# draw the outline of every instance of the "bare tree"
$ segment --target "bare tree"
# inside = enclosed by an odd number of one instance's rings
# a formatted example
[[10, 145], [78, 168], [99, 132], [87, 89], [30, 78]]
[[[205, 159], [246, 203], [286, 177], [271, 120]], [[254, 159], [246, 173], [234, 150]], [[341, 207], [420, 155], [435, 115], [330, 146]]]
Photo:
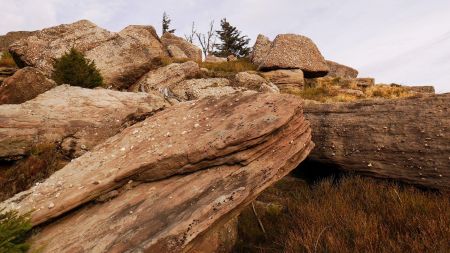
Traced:
[[191, 33], [188, 35], [185, 34], [184, 36], [187, 41], [191, 43], [195, 42], [194, 41], [195, 35], [196, 35], [195, 24], [196, 23], [192, 22]]
[[210, 24], [209, 29], [206, 34], [195, 32], [195, 34], [197, 38], [202, 49], [203, 53], [205, 57], [209, 55], [209, 54], [213, 52], [216, 45], [216, 41], [217, 37], [214, 28], [214, 20], [210, 22]]

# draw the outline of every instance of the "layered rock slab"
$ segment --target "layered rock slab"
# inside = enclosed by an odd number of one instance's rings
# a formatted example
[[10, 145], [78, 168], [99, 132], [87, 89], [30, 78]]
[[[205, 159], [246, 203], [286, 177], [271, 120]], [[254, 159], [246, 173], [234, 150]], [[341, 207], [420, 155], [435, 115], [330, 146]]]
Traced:
[[305, 114], [313, 127], [313, 139], [317, 146], [308, 158], [321, 163], [336, 165], [342, 169], [364, 175], [396, 180], [425, 187], [449, 191], [450, 187], [450, 94], [443, 94], [411, 98], [400, 100], [370, 100], [352, 103], [319, 104], [315, 103], [309, 103], [305, 105]]
[[78, 151], [87, 150], [115, 134], [128, 122], [134, 119], [157, 112], [169, 104], [163, 98], [154, 94], [121, 92], [102, 89], [91, 90], [65, 85], [61, 85], [42, 94], [34, 99], [18, 105], [0, 105], [0, 160], [17, 160], [27, 155], [37, 145], [50, 143]]
[[[312, 148], [310, 129], [302, 114], [302, 102], [295, 97], [287, 95], [254, 93], [228, 96], [218, 99], [212, 98], [178, 104], [126, 129], [60, 170], [43, 183], [4, 202], [0, 206], [18, 210], [22, 213], [33, 209], [32, 222], [36, 225], [58, 217], [106, 193], [116, 190], [120, 192], [119, 196], [106, 203], [85, 206], [56, 222], [48, 224], [32, 240], [34, 246], [46, 245], [43, 252], [81, 252], [85, 251], [112, 252], [135, 249], [159, 252], [178, 252], [188, 250], [197, 237], [214, 224], [229, 219], [267, 187], [296, 167], [307, 155]], [[131, 180], [142, 183], [131, 190], [123, 190]]]

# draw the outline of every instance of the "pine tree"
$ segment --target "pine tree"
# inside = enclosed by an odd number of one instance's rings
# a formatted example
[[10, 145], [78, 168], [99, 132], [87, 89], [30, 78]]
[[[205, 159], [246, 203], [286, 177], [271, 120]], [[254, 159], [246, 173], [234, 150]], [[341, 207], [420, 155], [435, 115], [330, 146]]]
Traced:
[[250, 39], [246, 36], [241, 34], [241, 33], [237, 28], [232, 26], [225, 18], [221, 20], [221, 30], [216, 31], [222, 44], [218, 44], [217, 47], [218, 50], [214, 52], [214, 55], [221, 57], [226, 57], [230, 55], [233, 55], [240, 58], [248, 56], [250, 52], [250, 48], [248, 46]]
[[166, 32], [170, 33], [174, 33], [175, 31], [175, 29], [170, 29], [170, 25], [171, 21], [170, 17], [166, 14], [166, 12], [163, 13], [162, 26], [162, 34], [165, 34]]
[[101, 75], [94, 62], [95, 61], [90, 61], [80, 52], [73, 48], [71, 50], [56, 60], [53, 66], [54, 68], [52, 75], [52, 79], [59, 85], [62, 84], [66, 84], [88, 88], [94, 88], [103, 84], [103, 79]]

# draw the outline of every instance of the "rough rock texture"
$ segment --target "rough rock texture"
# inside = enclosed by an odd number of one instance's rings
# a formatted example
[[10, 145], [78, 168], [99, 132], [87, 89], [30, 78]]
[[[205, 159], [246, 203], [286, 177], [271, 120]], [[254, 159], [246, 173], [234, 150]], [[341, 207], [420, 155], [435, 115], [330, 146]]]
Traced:
[[36, 32], [30, 31], [16, 31], [12, 32], [8, 32], [7, 34], [0, 36], [0, 52], [4, 51], [8, 51], [9, 46], [15, 42], [21, 39], [25, 38], [34, 34]]
[[268, 53], [264, 58], [263, 62], [259, 66], [259, 70], [289, 69], [301, 69], [304, 73], [305, 77], [316, 77], [325, 76], [329, 70], [324, 58], [317, 47], [312, 40], [304, 36], [293, 34], [283, 34], [277, 36], [271, 45], [271, 47]]
[[177, 46], [173, 45], [168, 45], [167, 48], [168, 51], [170, 56], [173, 58], [180, 59], [185, 59], [189, 57]]
[[265, 36], [261, 34], [259, 34], [253, 47], [253, 49], [250, 58], [251, 62], [257, 66], [261, 65], [270, 50], [271, 44], [272, 42]]
[[38, 68], [49, 77], [53, 69], [52, 65], [55, 59], [67, 52], [73, 47], [85, 54], [88, 59], [94, 60], [102, 75], [107, 86], [111, 86], [117, 89], [127, 88], [131, 84], [150, 69], [151, 65], [150, 63], [153, 58], [167, 55], [155, 32], [154, 28], [150, 26], [130, 26], [118, 33], [113, 33], [101, 28], [86, 20], [82, 20], [71, 24], [66, 24], [44, 29], [26, 38], [16, 42], [10, 46], [9, 50], [12, 54], [16, 62], [20, 67], [31, 66]]
[[370, 87], [375, 85], [375, 79], [373, 78], [356, 78], [357, 86], [360, 87], [365, 88]]
[[174, 63], [158, 69], [149, 72], [139, 79], [140, 80], [130, 87], [130, 91], [139, 92], [137, 91], [144, 92], [157, 91], [162, 92], [165, 96], [168, 91], [176, 85], [189, 78], [196, 76], [200, 71], [198, 64], [192, 61], [182, 63]]
[[[126, 129], [60, 170], [44, 182], [0, 204], [0, 208], [17, 209], [20, 214], [36, 208], [31, 214], [33, 225], [43, 224], [53, 218], [62, 217], [55, 222], [47, 223], [31, 240], [33, 249], [39, 249], [43, 252], [118, 252], [126, 250], [153, 252], [178, 252], [195, 251], [196, 239], [207, 232], [210, 227], [225, 223], [234, 217], [263, 190], [287, 174], [305, 158], [313, 147], [309, 125], [302, 115], [302, 102], [295, 97], [286, 95], [254, 93], [178, 104]], [[110, 196], [117, 196], [107, 202], [93, 202], [89, 205], [82, 205], [114, 190], [118, 191]]]
[[5, 67], [0, 67], [0, 84], [2, 84], [4, 80], [8, 78], [14, 74], [18, 69], [17, 68]]
[[411, 91], [418, 93], [422, 93], [435, 94], [435, 88], [432, 86], [408, 86], [396, 84], [391, 84], [391, 86], [396, 87], [401, 87], [409, 89]]
[[226, 62], [228, 61], [227, 58], [214, 56], [215, 55], [208, 55], [207, 57], [206, 55], [205, 62], [211, 63], [215, 63]]
[[333, 61], [327, 60], [326, 63], [328, 65], [329, 69], [327, 76], [335, 77], [352, 78], [357, 78], [358, 74], [358, 72], [357, 70], [347, 66], [337, 63]]
[[19, 104], [32, 99], [48, 90], [54, 88], [57, 84], [52, 80], [46, 78], [44, 74], [35, 68], [30, 67], [26, 67], [19, 70], [12, 76], [4, 80], [3, 84], [0, 87], [0, 104]]
[[371, 100], [352, 103], [322, 104], [305, 104], [305, 114], [311, 123], [313, 131], [313, 139], [317, 146], [308, 158], [321, 162], [337, 165], [344, 170], [375, 177], [395, 179], [404, 182], [447, 191], [450, 189], [450, 93], [399, 100]]
[[260, 73], [264, 78], [273, 83], [279, 88], [281, 92], [288, 92], [286, 93], [298, 92], [302, 90], [305, 83], [303, 76], [303, 72], [299, 69], [280, 69], [278, 70], [274, 70], [267, 72], [262, 72]]
[[40, 95], [34, 99], [18, 105], [0, 105], [0, 160], [15, 160], [27, 155], [34, 146], [47, 143], [58, 144], [71, 149], [67, 153], [85, 152], [104, 140], [117, 133], [128, 122], [153, 113], [164, 108], [167, 104], [162, 97], [151, 94], [139, 93], [141, 94], [114, 91], [103, 89], [90, 90], [66, 85], [62, 85]]
[[186, 80], [178, 84], [171, 87], [171, 91], [175, 96], [178, 101], [194, 100], [212, 96], [213, 97], [218, 97], [234, 93], [243, 90], [238, 88], [230, 86], [230, 81], [225, 78], [209, 78], [205, 79], [194, 79]]
[[239, 87], [245, 88], [249, 90], [253, 90], [261, 92], [268, 92], [279, 93], [280, 91], [278, 87], [272, 83], [268, 81], [259, 75], [255, 73], [243, 72], [241, 72], [235, 75], [235, 85]]
[[230, 55], [227, 57], [227, 61], [229, 62], [233, 61], [237, 61], [239, 59], [234, 55]]
[[174, 45], [181, 49], [189, 59], [190, 59], [197, 62], [201, 62], [202, 60], [202, 50], [191, 43], [185, 40], [184, 38], [178, 37], [171, 33], [164, 33], [164, 34], [161, 38], [161, 40], [164, 46], [168, 47], [170, 45]]

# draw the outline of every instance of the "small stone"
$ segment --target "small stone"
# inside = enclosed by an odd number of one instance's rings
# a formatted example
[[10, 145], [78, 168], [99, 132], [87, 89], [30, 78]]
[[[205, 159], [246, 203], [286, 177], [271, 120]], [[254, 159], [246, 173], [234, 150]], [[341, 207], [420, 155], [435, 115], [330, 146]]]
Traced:
[[119, 150], [124, 151], [126, 150], [125, 147], [123, 147]]
[[194, 128], [196, 128], [200, 127], [200, 126], [197, 122], [194, 126]]
[[372, 167], [373, 166], [371, 162], [370, 164], [369, 162], [368, 167]]
[[48, 206], [48, 209], [51, 209], [56, 205], [52, 202], [50, 202]]

